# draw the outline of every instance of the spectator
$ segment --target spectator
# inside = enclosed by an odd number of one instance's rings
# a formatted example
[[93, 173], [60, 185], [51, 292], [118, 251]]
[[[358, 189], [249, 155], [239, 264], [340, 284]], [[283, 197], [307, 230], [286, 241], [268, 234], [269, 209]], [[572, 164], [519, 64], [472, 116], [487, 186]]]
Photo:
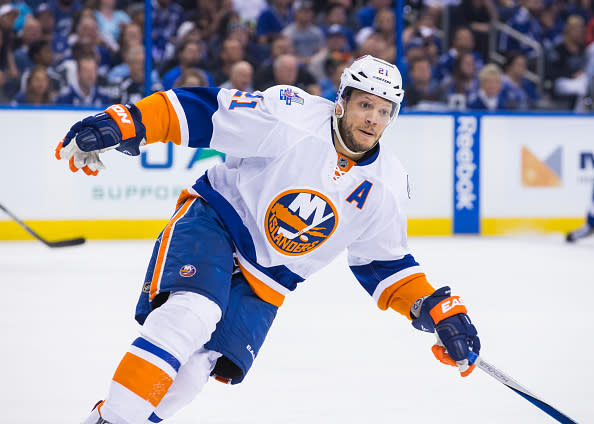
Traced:
[[47, 105], [52, 103], [51, 96], [50, 79], [44, 67], [37, 65], [36, 64], [28, 73], [26, 81], [25, 90], [18, 93], [15, 97], [12, 103], [14, 105]]
[[208, 85], [206, 76], [203, 71], [194, 68], [190, 68], [183, 71], [182, 73], [175, 81], [173, 88], [183, 87], [206, 86]]
[[425, 109], [443, 109], [445, 105], [445, 90], [433, 76], [431, 64], [428, 58], [423, 56], [413, 58], [410, 62], [408, 70], [409, 74], [409, 81], [406, 87], [405, 105], [410, 108]]
[[502, 73], [498, 66], [494, 64], [488, 64], [480, 71], [478, 76], [479, 82], [479, 90], [476, 96], [468, 104], [468, 109], [479, 110], [486, 110], [491, 111], [502, 110], [506, 108], [505, 100], [502, 91]]
[[456, 57], [453, 64], [452, 74], [442, 82], [445, 91], [447, 103], [450, 108], [457, 110], [465, 109], [469, 101], [476, 97], [478, 90], [478, 82], [476, 76], [476, 67], [473, 53], [465, 52]]
[[[29, 57], [33, 65], [32, 67], [42, 67], [45, 69], [50, 81], [50, 86], [51, 98], [53, 99], [60, 89], [61, 85], [61, 77], [56, 71], [53, 66], [53, 54], [50, 43], [45, 40], [40, 40], [31, 44], [28, 51]], [[25, 92], [30, 73], [30, 69], [22, 74], [20, 86], [21, 92]]]
[[[89, 46], [94, 52], [98, 58], [98, 63], [99, 75], [106, 76], [113, 63], [112, 55], [100, 35], [97, 22], [94, 15], [90, 9], [83, 9], [88, 11], [75, 24], [76, 32], [70, 36], [68, 40], [70, 46], [79, 43]], [[66, 57], [72, 55], [71, 49], [65, 52]]]
[[356, 17], [359, 24], [360, 28], [369, 27], [373, 26], [377, 11], [388, 8], [392, 7], [392, 0], [369, 0], [367, 6], [361, 7], [357, 13], [356, 12]]
[[[13, 0], [11, 3], [14, 8], [18, 11], [18, 15], [13, 28], [15, 32], [19, 33], [21, 32], [25, 22], [29, 17], [32, 17], [32, 11], [29, 2], [32, 0], [28, 0], [26, 3], [24, 0]], [[4, 0], [3, 3], [8, 3], [10, 1]]]
[[548, 6], [543, 8], [539, 15], [539, 22], [542, 29], [541, 42], [545, 52], [552, 49], [562, 41], [562, 36], [564, 24], [564, 20], [560, 19], [557, 4], [553, 3]]
[[152, 52], [155, 65], [159, 65], [163, 62], [165, 49], [168, 42], [173, 40], [177, 31], [183, 20], [183, 8], [175, 2], [171, 0], [158, 0], [152, 4], [154, 5], [153, 14], [153, 52]]
[[56, 103], [60, 104], [80, 106], [91, 106], [98, 107], [108, 105], [112, 103], [112, 99], [105, 94], [103, 88], [97, 85], [98, 73], [98, 65], [95, 56], [83, 56], [77, 60], [77, 79], [76, 84], [71, 85], [56, 99]]
[[293, 54], [294, 52], [293, 45], [291, 39], [287, 36], [281, 33], [274, 36], [270, 44], [270, 53], [269, 57], [260, 64], [257, 70], [259, 72], [269, 67], [271, 72], [271, 66], [275, 59], [281, 55], [286, 54]]
[[219, 87], [223, 88], [234, 89], [241, 91], [250, 92], [254, 91], [252, 82], [253, 78], [253, 67], [249, 62], [245, 61], [240, 61], [232, 65], [230, 72], [230, 76], [228, 80]]
[[[272, 65], [272, 79], [262, 82], [260, 82], [261, 86], [255, 86], [256, 89], [262, 91], [274, 85], [285, 84], [295, 86], [307, 91], [315, 89], [316, 82], [310, 74], [302, 68], [300, 68], [297, 57], [291, 54], [287, 54], [277, 57]], [[302, 79], [305, 74], [306, 78]]]
[[37, 6], [34, 13], [34, 17], [39, 21], [41, 28], [42, 34], [42, 38], [47, 41], [52, 42], [54, 32], [55, 22], [54, 16], [51, 9], [47, 3], [42, 3]]
[[116, 0], [98, 0], [98, 6], [96, 11], [95, 9], [95, 18], [96, 18], [99, 30], [103, 39], [113, 40], [114, 43], [119, 37], [122, 27], [130, 22], [130, 18], [123, 10], [116, 10]]
[[226, 39], [222, 44], [219, 54], [219, 60], [216, 66], [213, 68], [212, 73], [215, 85], [219, 86], [230, 78], [230, 74], [231, 68], [234, 64], [244, 60], [244, 49], [240, 42], [236, 39]]
[[331, 27], [337, 25], [343, 28], [347, 39], [349, 48], [348, 51], [354, 51], [357, 47], [354, 36], [354, 30], [349, 26], [348, 17], [348, 7], [337, 2], [331, 2], [326, 6], [324, 24], [322, 28], [323, 31], [327, 36]]
[[[143, 46], [139, 45], [128, 48], [126, 55], [125, 62], [129, 70], [128, 75], [121, 80], [117, 85], [117, 90], [113, 98], [119, 98], [118, 102], [122, 104], [131, 103], [135, 103], [147, 95], [144, 91], [145, 71], [144, 63], [145, 59], [145, 50]], [[158, 79], [152, 79], [151, 93], [162, 90], [162, 87]]]
[[292, 22], [292, 15], [290, 7], [293, 0], [270, 0], [270, 6], [263, 11], [258, 18], [257, 22], [256, 33], [259, 44], [267, 44], [287, 26]]
[[68, 37], [72, 31], [75, 12], [81, 11], [82, 7], [78, 0], [49, 0], [48, 6], [54, 18], [54, 31], [52, 39], [52, 47], [54, 52], [57, 56], [57, 58], [61, 58], [69, 46], [67, 41]]
[[437, 77], [442, 80], [449, 76], [452, 72], [454, 59], [463, 53], [471, 53], [474, 57], [475, 65], [479, 71], [483, 65], [483, 59], [478, 53], [474, 51], [474, 37], [472, 31], [467, 27], [459, 27], [454, 32], [452, 40], [452, 46], [449, 51], [440, 57], [437, 66]]
[[566, 107], [581, 112], [583, 105], [582, 99], [588, 94], [588, 78], [586, 72], [587, 59], [585, 54], [584, 37], [584, 21], [582, 17], [578, 15], [572, 15], [567, 20], [564, 29], [562, 42], [551, 51], [549, 57], [549, 75], [553, 83], [553, 96], [555, 100], [561, 101], [566, 103]]
[[331, 75], [326, 72], [326, 65], [329, 60], [334, 60], [349, 61], [351, 58], [351, 54], [347, 53], [349, 49], [348, 45], [347, 34], [343, 27], [338, 25], [334, 25], [329, 28], [326, 38], [325, 47], [312, 57], [308, 69], [309, 71], [316, 79], [319, 83], [322, 79], [326, 79]]
[[331, 101], [336, 101], [336, 94], [340, 85], [342, 72], [347, 66], [348, 68], [350, 62], [329, 58], [327, 61], [325, 68], [325, 72], [328, 76], [320, 80], [319, 84], [321, 91], [320, 96]]
[[297, 0], [294, 4], [294, 22], [289, 25], [281, 32], [290, 37], [292, 41], [294, 51], [301, 63], [308, 64], [312, 56], [318, 52], [323, 47], [325, 38], [321, 29], [313, 24], [314, 13], [313, 10], [313, 3], [309, 0]]
[[129, 24], [123, 25], [117, 43], [120, 49], [113, 56], [113, 63], [118, 65], [111, 68], [107, 75], [109, 80], [112, 73], [117, 67], [125, 62], [124, 59], [127, 52], [131, 47], [144, 45], [143, 40], [142, 28], [132, 21]]
[[129, 6], [127, 11], [132, 23], [134, 23], [144, 30], [145, 18], [145, 10], [144, 3], [140, 3], [133, 3]]
[[198, 7], [194, 11], [194, 17], [190, 14], [185, 14], [185, 20], [196, 22], [202, 40], [211, 41], [215, 44], [226, 38], [227, 26], [233, 22], [240, 23], [240, 17], [233, 9], [233, 4], [232, 0], [197, 0]]
[[178, 60], [176, 54], [181, 47], [189, 41], [194, 41], [201, 44], [201, 59], [205, 59], [208, 51], [207, 43], [202, 40], [201, 34], [197, 26], [194, 22], [186, 21], [181, 24], [176, 33], [176, 37], [167, 43], [163, 56], [161, 65], [159, 67], [162, 73], [167, 72], [178, 64]]
[[437, 36], [436, 11], [427, 8], [426, 10], [422, 11], [418, 19], [411, 25], [403, 30], [402, 36], [403, 44], [407, 45], [411, 43], [422, 45], [425, 51], [425, 55], [430, 59], [432, 66], [436, 66], [443, 49], [441, 39]]
[[[293, 62], [288, 58], [297, 58], [291, 53], [282, 53], [287, 49], [283, 41], [279, 39], [279, 43], [273, 48], [271, 56], [274, 61], [261, 69], [256, 74], [254, 78], [254, 89], [262, 91], [274, 85], [276, 80], [274, 67], [280, 57], [286, 57], [282, 62], [285, 65]], [[305, 89], [309, 85], [317, 83], [315, 79], [304, 67], [298, 66], [296, 71], [298, 76], [296, 78], [298, 86]], [[289, 41], [289, 51], [292, 51], [292, 48]]]
[[504, 68], [505, 73], [503, 77], [503, 90], [506, 106], [510, 109], [522, 110], [533, 109], [540, 98], [540, 96], [534, 84], [526, 77], [527, 63], [526, 57], [521, 52], [509, 52], [507, 56]]
[[[517, 11], [506, 23], [514, 29], [534, 41], [538, 42], [542, 42], [542, 28], [539, 22], [538, 17], [543, 8], [543, 0], [520, 0], [520, 7]], [[499, 40], [499, 51], [505, 52], [515, 50], [522, 51], [526, 56], [530, 58], [535, 56], [536, 51], [529, 46], [518, 41], [514, 38], [508, 37], [506, 33], [501, 33]]]
[[385, 40], [377, 33], [373, 33], [360, 45], [356, 55], [358, 57], [366, 55], [371, 55], [377, 57], [381, 59], [386, 60], [390, 57], [391, 51]]
[[42, 36], [41, 25], [38, 20], [31, 16], [29, 16], [24, 23], [21, 34], [21, 45], [14, 53], [15, 63], [20, 74], [31, 68], [33, 64], [28, 54], [29, 48], [32, 43], [40, 40]]
[[15, 63], [14, 54], [12, 48], [12, 28], [17, 15], [13, 6], [9, 4], [0, 6], [0, 99], [4, 101], [10, 99], [18, 92], [19, 86], [19, 74], [18, 69]]
[[488, 57], [490, 24], [499, 20], [499, 14], [493, 0], [462, 0], [460, 4], [453, 13], [459, 17], [460, 23], [454, 26], [467, 26], [471, 31], [476, 45], [475, 49], [480, 56], [484, 58]]
[[260, 14], [267, 8], [267, 4], [266, 0], [243, 0], [239, 1], [234, 1], [234, 8], [240, 16], [242, 21], [247, 23], [250, 25], [255, 25]]
[[195, 69], [199, 69], [202, 73], [206, 75], [207, 81], [207, 86], [215, 86], [212, 76], [202, 69], [199, 68], [202, 55], [202, 45], [198, 42], [192, 41], [188, 41], [182, 45], [178, 53], [178, 57], [179, 65], [170, 70], [163, 76], [162, 81], [163, 88], [166, 90], [171, 89], [177, 79], [185, 70], [194, 68]]
[[386, 41], [386, 48], [382, 58], [390, 63], [394, 63], [395, 59], [396, 51], [395, 37], [396, 31], [396, 22], [393, 10], [389, 9], [381, 9], [377, 11], [374, 23], [374, 29], [377, 35]]

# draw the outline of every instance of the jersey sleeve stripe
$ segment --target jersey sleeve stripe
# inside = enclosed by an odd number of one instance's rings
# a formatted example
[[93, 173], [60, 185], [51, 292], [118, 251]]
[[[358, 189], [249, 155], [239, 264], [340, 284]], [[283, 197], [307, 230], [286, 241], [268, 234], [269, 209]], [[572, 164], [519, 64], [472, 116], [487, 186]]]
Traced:
[[146, 129], [146, 136], [147, 144], [158, 142], [172, 142], [179, 145], [181, 137], [177, 115], [166, 94], [162, 92], [157, 92], [139, 101], [135, 104], [141, 112], [142, 117], [142, 121]]
[[422, 274], [421, 266], [411, 266], [413, 267], [406, 268], [380, 281], [372, 295], [373, 299], [379, 304], [380, 298], [385, 291], [392, 286], [405, 279], [415, 274]]
[[171, 106], [175, 112], [178, 120], [180, 132], [180, 143], [178, 143], [186, 148], [189, 144], [189, 133], [188, 124], [185, 112], [177, 96], [173, 90], [169, 90], [165, 92]]

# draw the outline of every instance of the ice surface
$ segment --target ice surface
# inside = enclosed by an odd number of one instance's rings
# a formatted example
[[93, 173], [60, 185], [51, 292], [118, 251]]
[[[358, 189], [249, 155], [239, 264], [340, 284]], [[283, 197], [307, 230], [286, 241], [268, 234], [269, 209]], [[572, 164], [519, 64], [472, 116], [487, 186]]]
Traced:
[[[291, 423], [553, 423], [553, 419], [479, 370], [467, 378], [459, 378], [455, 369], [437, 363], [430, 352], [433, 336], [415, 331], [407, 320], [392, 312], [380, 312], [347, 269], [344, 255], [299, 287], [286, 301], [245, 383], [230, 387], [211, 380], [199, 398], [167, 423], [240, 423], [244, 424]], [[149, 242], [90, 242], [78, 248], [50, 249], [36, 242], [0, 243], [0, 323], [1, 345], [0, 424], [50, 424], [79, 423], [96, 401], [102, 398], [120, 358], [138, 332], [132, 315], [153, 244]], [[560, 235], [493, 238], [466, 237], [410, 239], [411, 248], [435, 286], [450, 284], [465, 300], [483, 343], [484, 358], [580, 423], [594, 423], [594, 366], [591, 357], [594, 346], [594, 238], [567, 246]]]

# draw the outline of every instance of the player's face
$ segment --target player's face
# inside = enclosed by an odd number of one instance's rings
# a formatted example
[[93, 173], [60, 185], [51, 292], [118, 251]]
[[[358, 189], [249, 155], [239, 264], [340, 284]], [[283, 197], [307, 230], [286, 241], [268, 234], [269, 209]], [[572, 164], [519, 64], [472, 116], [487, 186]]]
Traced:
[[350, 96], [343, 104], [345, 111], [343, 118], [339, 120], [339, 129], [345, 145], [353, 152], [364, 153], [375, 145], [390, 121], [390, 117], [392, 109], [392, 103], [389, 101], [374, 95], [358, 90], [353, 90]]

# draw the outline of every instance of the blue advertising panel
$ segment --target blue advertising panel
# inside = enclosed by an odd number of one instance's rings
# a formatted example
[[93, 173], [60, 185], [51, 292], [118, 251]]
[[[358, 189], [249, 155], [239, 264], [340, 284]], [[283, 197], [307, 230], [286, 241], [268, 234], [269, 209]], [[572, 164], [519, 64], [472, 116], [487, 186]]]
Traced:
[[453, 234], [480, 234], [480, 115], [473, 115], [455, 114], [454, 137], [454, 171]]

